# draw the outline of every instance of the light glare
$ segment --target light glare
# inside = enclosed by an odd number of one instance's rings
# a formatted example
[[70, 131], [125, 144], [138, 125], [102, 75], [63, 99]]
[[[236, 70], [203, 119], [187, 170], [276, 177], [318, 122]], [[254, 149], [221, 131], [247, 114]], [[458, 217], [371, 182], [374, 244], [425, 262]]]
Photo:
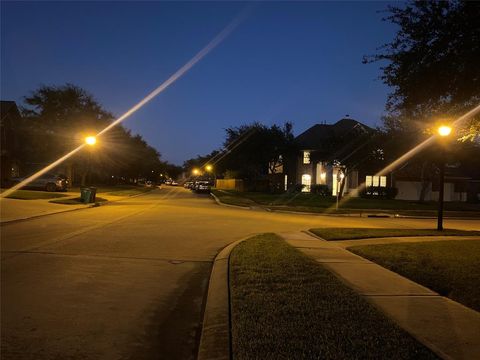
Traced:
[[440, 136], [447, 136], [451, 134], [452, 128], [449, 126], [447, 126], [443, 125], [438, 128], [438, 132]]
[[92, 146], [96, 144], [96, 137], [94, 136], [89, 136], [85, 138], [86, 145], [87, 144], [89, 145]]

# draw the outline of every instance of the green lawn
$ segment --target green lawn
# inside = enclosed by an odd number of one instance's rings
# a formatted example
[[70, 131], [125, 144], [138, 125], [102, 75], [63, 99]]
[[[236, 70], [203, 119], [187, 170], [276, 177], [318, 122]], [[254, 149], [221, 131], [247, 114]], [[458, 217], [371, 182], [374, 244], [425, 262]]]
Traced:
[[398, 327], [359, 295], [345, 285], [326, 269], [273, 234], [265, 234], [253, 238], [242, 243], [233, 250], [230, 260], [230, 278], [233, 358], [238, 359], [387, 359], [435, 359], [435, 355]]
[[[273, 209], [284, 210], [291, 210], [313, 212], [323, 212], [327, 209], [335, 206], [336, 198], [331, 196], [327, 197], [316, 194], [306, 193], [291, 193], [275, 194], [256, 192], [241, 192], [229, 190], [213, 190], [212, 192], [223, 202], [234, 205], [246, 206], [257, 205], [266, 206]], [[437, 202], [428, 202], [420, 203], [413, 201], [382, 199], [368, 199], [353, 197], [340, 204], [340, 212], [346, 212], [354, 210], [383, 210], [392, 214], [409, 215], [415, 214], [420, 215], [434, 215], [438, 206]], [[445, 211], [469, 211], [473, 213], [480, 213], [480, 205], [461, 202], [447, 202], [445, 205]]]
[[426, 236], [440, 236], [438, 235], [446, 236], [450, 235], [473, 236], [480, 236], [480, 231], [471, 231], [451, 229], [444, 229], [443, 231], [439, 231], [432, 229], [387, 229], [379, 228], [381, 229], [373, 228], [315, 228], [310, 230], [311, 232], [326, 240], [345, 240], [370, 238], [391, 237]]
[[406, 243], [398, 244], [357, 246], [348, 248], [352, 252], [369, 259], [439, 293], [476, 310], [480, 312], [480, 241], [471, 240], [463, 241], [444, 241], [420, 243]]
[[[46, 199], [59, 198], [67, 196], [67, 195], [61, 193], [55, 192], [38, 191], [32, 190], [17, 190], [10, 195], [6, 197], [8, 198], [26, 200]], [[3, 192], [6, 189], [2, 189]]]

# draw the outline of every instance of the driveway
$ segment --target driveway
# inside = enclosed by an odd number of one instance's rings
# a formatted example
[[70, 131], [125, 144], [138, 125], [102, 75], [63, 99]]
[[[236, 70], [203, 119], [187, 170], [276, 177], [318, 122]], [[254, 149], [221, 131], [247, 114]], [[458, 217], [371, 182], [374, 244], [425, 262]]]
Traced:
[[[182, 188], [168, 187], [142, 196], [95, 208], [58, 214], [16, 223], [6, 224], [1, 227], [2, 275], [2, 359], [195, 359], [201, 325], [202, 312], [212, 261], [219, 250], [233, 241], [256, 233], [297, 231], [315, 227], [365, 227], [432, 228], [437, 224], [431, 219], [361, 218], [302, 215], [246, 210], [219, 206], [209, 196], [193, 194]], [[446, 226], [461, 229], [479, 229], [479, 220], [445, 220]]]

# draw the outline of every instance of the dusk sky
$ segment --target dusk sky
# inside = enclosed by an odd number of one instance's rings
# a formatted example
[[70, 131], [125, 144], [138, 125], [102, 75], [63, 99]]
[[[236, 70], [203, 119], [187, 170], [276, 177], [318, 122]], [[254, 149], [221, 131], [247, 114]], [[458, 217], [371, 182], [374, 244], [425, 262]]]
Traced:
[[[185, 160], [221, 147], [225, 128], [258, 121], [268, 125], [292, 121], [296, 135], [319, 122], [333, 123], [346, 115], [372, 126], [380, 125], [388, 88], [378, 79], [380, 64], [362, 65], [362, 56], [375, 53], [376, 48], [392, 39], [396, 30], [392, 24], [381, 21], [387, 2], [266, 2], [255, 4], [243, 22], [218, 46], [175, 83], [127, 120], [124, 126], [141, 135], [162, 154], [163, 159], [180, 165]], [[87, 90], [108, 110], [119, 116], [159, 85], [189, 60], [226, 26], [246, 7], [245, 3], [218, 2], [1, 2], [1, 100], [15, 100], [20, 106], [23, 97], [42, 84], [51, 85], [75, 84]]]

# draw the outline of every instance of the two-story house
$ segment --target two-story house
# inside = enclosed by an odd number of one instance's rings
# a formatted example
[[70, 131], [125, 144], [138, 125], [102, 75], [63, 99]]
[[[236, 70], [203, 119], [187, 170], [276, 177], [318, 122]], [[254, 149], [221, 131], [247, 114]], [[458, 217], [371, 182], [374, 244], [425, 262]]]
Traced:
[[295, 138], [299, 150], [294, 158], [291, 158], [286, 175], [285, 184], [299, 184], [303, 185], [302, 191], [307, 192], [311, 191], [313, 185], [326, 185], [334, 196], [339, 192], [355, 195], [356, 188], [365, 181], [368, 186], [387, 186], [387, 176], [375, 176], [369, 173], [368, 169], [362, 167], [362, 161], [366, 156], [365, 151], [374, 131], [373, 129], [351, 118], [344, 118], [333, 124], [316, 124]]

